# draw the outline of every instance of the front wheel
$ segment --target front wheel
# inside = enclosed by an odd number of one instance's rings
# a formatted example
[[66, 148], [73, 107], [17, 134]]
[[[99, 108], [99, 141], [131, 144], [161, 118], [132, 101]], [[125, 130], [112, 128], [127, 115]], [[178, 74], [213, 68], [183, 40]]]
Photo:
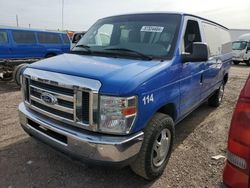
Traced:
[[215, 91], [215, 92], [208, 100], [208, 105], [214, 107], [219, 107], [222, 102], [224, 94], [224, 90], [225, 86], [223, 82], [219, 89]]
[[131, 165], [132, 170], [137, 174], [148, 180], [152, 180], [158, 177], [163, 173], [171, 154], [173, 146], [175, 132], [174, 129], [174, 124], [173, 120], [170, 116], [160, 113], [156, 113], [145, 129], [144, 134], [144, 140], [140, 152], [137, 157], [135, 161]]
[[240, 62], [238, 61], [234, 61], [232, 62], [236, 65], [239, 65]]
[[247, 62], [246, 60], [246, 65], [249, 66], [250, 66], [250, 58]]

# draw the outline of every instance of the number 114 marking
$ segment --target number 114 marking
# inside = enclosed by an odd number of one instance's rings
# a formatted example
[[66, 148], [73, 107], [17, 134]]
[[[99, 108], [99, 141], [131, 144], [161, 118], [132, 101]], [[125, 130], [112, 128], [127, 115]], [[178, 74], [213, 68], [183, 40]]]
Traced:
[[146, 105], [152, 102], [154, 102], [154, 96], [155, 95], [152, 94], [144, 96], [142, 100], [143, 100], [144, 105]]

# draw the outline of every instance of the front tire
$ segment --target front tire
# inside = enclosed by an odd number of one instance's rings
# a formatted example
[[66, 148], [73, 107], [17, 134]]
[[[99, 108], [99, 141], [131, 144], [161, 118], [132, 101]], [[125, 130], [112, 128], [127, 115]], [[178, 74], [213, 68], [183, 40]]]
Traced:
[[48, 53], [50, 54], [46, 54], [45, 58], [48, 58], [56, 56], [56, 54], [52, 53]]
[[221, 104], [223, 99], [224, 93], [225, 84], [223, 83], [222, 83], [219, 89], [215, 91], [215, 92], [208, 100], [208, 105], [212, 107], [219, 107]]
[[238, 61], [234, 61], [232, 62], [236, 65], [239, 65], [240, 62]]
[[19, 87], [21, 84], [20, 76], [21, 74], [28, 65], [27, 63], [22, 63], [24, 64], [21, 64], [15, 67], [13, 72], [12, 75], [13, 79]]
[[246, 60], [246, 65], [249, 66], [250, 66], [250, 58], [247, 62]]
[[145, 129], [144, 134], [144, 140], [140, 152], [135, 161], [131, 165], [132, 170], [138, 175], [148, 180], [152, 180], [158, 177], [163, 173], [169, 159], [172, 151], [175, 133], [174, 128], [174, 124], [173, 120], [170, 116], [160, 113], [156, 113], [151, 120]]

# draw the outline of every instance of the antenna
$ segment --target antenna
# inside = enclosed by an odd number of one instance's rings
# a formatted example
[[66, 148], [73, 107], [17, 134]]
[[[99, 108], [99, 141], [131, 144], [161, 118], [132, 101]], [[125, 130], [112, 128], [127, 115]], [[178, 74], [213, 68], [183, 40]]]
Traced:
[[18, 16], [17, 14], [16, 16], [16, 23], [17, 27], [19, 27]]
[[62, 0], [62, 31], [64, 28], [64, 0]]

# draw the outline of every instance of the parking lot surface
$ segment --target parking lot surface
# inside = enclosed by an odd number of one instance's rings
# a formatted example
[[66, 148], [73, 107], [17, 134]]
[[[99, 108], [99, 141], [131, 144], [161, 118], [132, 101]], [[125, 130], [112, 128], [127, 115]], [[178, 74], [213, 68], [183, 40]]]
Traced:
[[212, 159], [213, 156], [221, 155], [226, 156], [226, 146], [227, 134], [230, 123], [232, 113], [240, 91], [243, 86], [250, 71], [250, 67], [243, 65], [238, 65], [231, 68], [229, 81], [226, 87], [223, 104], [217, 109], [208, 107], [206, 103], [201, 106], [180, 123], [176, 128], [176, 139], [175, 148], [165, 171], [161, 177], [153, 182], [149, 182], [137, 176], [127, 167], [121, 169], [117, 169], [106, 167], [90, 166], [70, 160], [60, 154], [49, 147], [35, 140], [24, 133], [19, 124], [17, 107], [21, 100], [21, 94], [18, 87], [12, 82], [0, 82], [0, 187], [7, 188], [26, 187], [218, 187], [221, 181], [224, 162], [224, 157], [217, 160]]

